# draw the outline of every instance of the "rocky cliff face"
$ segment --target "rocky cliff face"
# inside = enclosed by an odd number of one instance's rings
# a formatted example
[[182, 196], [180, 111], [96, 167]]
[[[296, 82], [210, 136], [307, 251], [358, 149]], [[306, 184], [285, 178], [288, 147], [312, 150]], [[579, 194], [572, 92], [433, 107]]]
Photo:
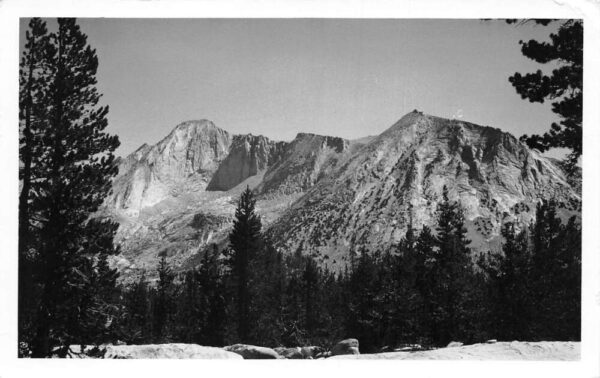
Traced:
[[250, 134], [234, 136], [230, 151], [213, 176], [206, 190], [215, 191], [225, 191], [231, 189], [248, 178], [255, 175], [280, 161], [286, 144], [285, 142], [274, 142], [263, 136], [254, 136]]
[[301, 192], [315, 185], [322, 177], [327, 175], [336, 165], [338, 160], [348, 153], [349, 142], [341, 138], [300, 133], [292, 142], [286, 145], [282, 157], [266, 171], [262, 182], [257, 188], [257, 192], [264, 195], [283, 194], [291, 194]]
[[176, 197], [179, 193], [189, 191], [203, 191], [223, 160], [227, 155], [233, 139], [230, 134], [206, 120], [184, 122], [176, 127], [170, 134], [157, 144], [151, 147], [145, 144], [124, 160], [119, 168], [119, 174], [114, 180], [113, 191], [107, 202], [118, 211], [123, 211], [130, 216], [137, 216], [141, 209], [155, 205], [169, 197]]
[[539, 153], [530, 150], [513, 136], [500, 130], [459, 121], [442, 119], [414, 112], [408, 114], [385, 132], [365, 144], [303, 196], [270, 227], [272, 235], [279, 235], [280, 249], [291, 250], [301, 247], [306, 253], [318, 253], [335, 266], [347, 256], [350, 250], [359, 250], [363, 247], [385, 249], [397, 243], [404, 234], [411, 218], [415, 227], [434, 224], [436, 207], [440, 200], [443, 186], [449, 186], [451, 199], [459, 200], [464, 208], [470, 237], [474, 250], [490, 250], [498, 247], [501, 225], [509, 220], [527, 224], [533, 218], [536, 205], [541, 198], [558, 198], [563, 213], [567, 216], [580, 212], [580, 196], [567, 182], [562, 171]]
[[154, 268], [158, 255], [166, 254], [174, 266], [186, 268], [194, 265], [203, 250], [213, 243], [224, 247], [239, 194], [248, 185], [258, 194], [257, 209], [267, 230], [282, 251], [301, 250], [319, 255], [329, 267], [342, 267], [350, 250], [392, 247], [402, 237], [410, 220], [416, 228], [433, 224], [435, 212], [444, 185], [449, 186], [451, 198], [460, 200], [465, 209], [467, 226], [474, 250], [483, 251], [498, 248], [501, 225], [509, 220], [525, 224], [534, 218], [536, 203], [542, 198], [555, 198], [559, 203], [564, 217], [581, 212], [581, 197], [576, 188], [569, 184], [560, 168], [552, 161], [529, 149], [513, 136], [497, 129], [411, 112], [380, 135], [350, 142], [340, 138], [301, 133], [291, 142], [273, 142], [262, 136], [233, 136], [206, 121], [191, 121], [179, 125], [163, 140], [154, 146], [144, 145], [121, 162], [119, 175], [114, 182], [113, 194], [107, 199], [105, 210], [121, 223], [117, 239], [124, 252], [117, 264], [126, 272]]

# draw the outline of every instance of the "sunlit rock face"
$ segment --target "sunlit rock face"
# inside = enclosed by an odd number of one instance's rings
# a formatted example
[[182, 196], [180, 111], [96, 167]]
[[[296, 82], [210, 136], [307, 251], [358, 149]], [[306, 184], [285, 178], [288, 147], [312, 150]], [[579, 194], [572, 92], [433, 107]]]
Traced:
[[189, 191], [203, 191], [218, 168], [222, 160], [228, 155], [232, 140], [232, 136], [208, 120], [184, 122], [177, 126], [168, 136], [152, 147], [145, 144], [132, 154], [125, 158], [119, 168], [119, 175], [114, 179], [113, 192], [108, 200], [116, 210], [121, 211], [130, 216], [137, 216], [141, 209], [152, 206], [170, 197], [176, 197], [179, 193]]
[[414, 112], [408, 114], [387, 130], [340, 160], [337, 164], [270, 226], [270, 232], [278, 242], [278, 248], [290, 251], [300, 248], [307, 253], [321, 255], [330, 265], [340, 265], [352, 250], [356, 251], [392, 248], [403, 237], [410, 222], [417, 228], [427, 225], [434, 228], [436, 207], [441, 200], [444, 185], [448, 186], [450, 199], [459, 200], [464, 208], [471, 245], [475, 251], [496, 250], [499, 246], [501, 224], [513, 220], [524, 226], [534, 218], [536, 205], [542, 198], [558, 200], [561, 214], [565, 217], [580, 213], [580, 196], [568, 183], [561, 169], [535, 151], [530, 150], [513, 136], [500, 130], [455, 120], [449, 120]]
[[257, 210], [262, 217], [264, 229], [280, 250], [287, 252], [299, 249], [320, 257], [322, 263], [334, 268], [343, 267], [350, 251], [391, 249], [404, 234], [410, 221], [417, 229], [425, 225], [434, 226], [436, 208], [441, 199], [442, 189], [446, 184], [451, 199], [459, 200], [464, 207], [471, 246], [475, 252], [499, 249], [501, 224], [511, 221], [523, 227], [534, 219], [536, 205], [542, 198], [558, 200], [561, 217], [581, 214], [581, 199], [578, 187], [569, 185], [564, 173], [555, 162], [528, 148], [513, 136], [498, 129], [411, 112], [381, 134], [353, 141], [335, 137], [301, 133], [291, 142], [274, 142], [263, 136], [229, 134], [209, 121], [191, 121], [180, 124], [164, 139], [153, 146], [144, 145], [120, 162], [119, 172], [103, 210], [121, 224], [116, 239], [124, 251], [116, 263], [125, 274], [154, 269], [159, 255], [166, 254], [174, 267], [184, 269], [194, 266], [207, 248], [223, 248], [226, 244], [237, 200], [242, 190], [249, 186], [257, 195]]

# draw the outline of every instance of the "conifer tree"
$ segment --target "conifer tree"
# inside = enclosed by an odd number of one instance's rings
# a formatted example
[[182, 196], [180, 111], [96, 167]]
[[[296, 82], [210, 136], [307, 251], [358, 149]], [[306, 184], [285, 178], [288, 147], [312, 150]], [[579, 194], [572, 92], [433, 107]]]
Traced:
[[537, 206], [536, 213], [536, 221], [531, 230], [532, 246], [532, 265], [531, 269], [532, 289], [532, 300], [535, 311], [533, 316], [536, 320], [532, 325], [533, 332], [536, 338], [542, 340], [578, 340], [580, 336], [580, 320], [581, 258], [581, 230], [574, 218], [570, 219], [567, 225], [563, 225], [556, 211], [556, 203], [552, 201], [544, 201]]
[[26, 345], [31, 341], [35, 316], [36, 303], [35, 298], [39, 295], [36, 274], [36, 263], [37, 253], [36, 242], [37, 226], [35, 214], [31, 207], [32, 202], [38, 189], [37, 182], [40, 178], [37, 163], [43, 149], [41, 142], [40, 133], [44, 130], [47, 120], [45, 105], [47, 101], [49, 79], [46, 73], [51, 46], [47, 29], [45, 22], [38, 18], [31, 18], [25, 37], [26, 41], [19, 72], [19, 102], [20, 156], [19, 177], [21, 188], [19, 199], [19, 314], [19, 342]]
[[469, 293], [469, 286], [473, 271], [470, 250], [467, 245], [471, 242], [466, 238], [466, 229], [464, 225], [464, 218], [462, 209], [458, 203], [449, 200], [447, 186], [443, 187], [442, 201], [438, 206], [436, 233], [437, 252], [432, 267], [432, 276], [434, 284], [432, 293], [433, 307], [432, 317], [434, 324], [433, 332], [434, 342], [440, 345], [446, 344], [454, 339], [464, 338], [466, 333], [467, 312], [466, 303]]
[[285, 332], [284, 314], [285, 310], [286, 278], [286, 269], [282, 253], [276, 250], [269, 238], [265, 238], [252, 265], [253, 277], [251, 282], [252, 286], [251, 290], [253, 299], [252, 310], [252, 317], [253, 323], [252, 338], [256, 340], [272, 346], [281, 345], [283, 336]]
[[530, 276], [531, 264], [527, 236], [525, 232], [516, 233], [514, 223], [506, 223], [502, 228], [501, 232], [504, 240], [501, 254], [492, 254], [485, 263], [484, 267], [491, 281], [493, 306], [491, 313], [495, 319], [494, 323], [497, 338], [504, 340], [529, 339], [531, 336], [529, 328], [531, 320], [531, 309]]
[[[37, 233], [37, 256], [35, 264], [40, 267], [41, 273], [38, 280], [41, 292], [37, 309], [35, 334], [32, 341], [32, 354], [35, 358], [48, 356], [53, 346], [60, 345], [65, 346], [76, 341], [80, 335], [68, 333], [65, 326], [70, 321], [77, 318], [83, 309], [77, 307], [79, 295], [86, 291], [82, 288], [91, 282], [90, 277], [86, 277], [92, 256], [82, 248], [85, 240], [97, 238], [93, 233], [101, 231], [87, 226], [90, 217], [97, 209], [110, 189], [111, 177], [117, 173], [113, 152], [119, 145], [117, 137], [106, 133], [108, 107], [98, 107], [100, 96], [95, 86], [98, 61], [95, 51], [90, 47], [75, 20], [60, 18], [58, 22], [58, 30], [49, 36], [49, 46], [46, 51], [48, 63], [44, 70], [43, 98], [49, 100], [45, 103], [44, 120], [46, 126], [39, 136], [44, 149], [43, 153], [31, 153], [31, 167], [36, 166], [36, 196], [30, 200], [27, 212], [29, 219], [35, 211]], [[27, 158], [27, 153], [23, 152], [22, 158]]]
[[[541, 135], [525, 135], [520, 138], [532, 148], [536, 148], [543, 152], [549, 149], [559, 147], [570, 149], [570, 153], [566, 160], [566, 166], [570, 174], [574, 172], [578, 160], [582, 153], [582, 111], [583, 89], [583, 20], [566, 20], [561, 22], [557, 32], [550, 34], [551, 42], [541, 42], [534, 40], [526, 42], [520, 41], [522, 54], [540, 64], [552, 63], [558, 66], [552, 70], [550, 75], [544, 74], [541, 70], [523, 75], [516, 72], [509, 80], [519, 95], [524, 99], [534, 102], [542, 103], [546, 100], [552, 100], [552, 111], [562, 119], [559, 123], [552, 123], [549, 131]], [[533, 21], [538, 24], [547, 25], [554, 20], [542, 19]], [[508, 20], [510, 24], [517, 20]]]
[[237, 336], [241, 342], [249, 342], [250, 336], [250, 331], [251, 315], [250, 311], [252, 298], [250, 288], [251, 276], [250, 265], [261, 246], [261, 230], [262, 226], [260, 218], [255, 211], [255, 200], [252, 192], [248, 186], [241, 196], [236, 209], [233, 229], [229, 235], [230, 250], [229, 263], [237, 291], [236, 296], [236, 304]]
[[304, 287], [304, 327], [309, 337], [314, 335], [317, 324], [317, 314], [316, 301], [318, 292], [319, 276], [319, 270], [316, 261], [310, 257], [305, 257], [305, 267], [302, 276]]
[[[394, 314], [394, 327], [396, 338], [395, 342], [412, 343], [422, 341], [418, 339], [423, 336], [423, 330], [421, 324], [423, 319], [422, 312], [423, 300], [417, 284], [419, 280], [424, 278], [418, 275], [423, 274], [424, 266], [423, 254], [418, 251], [418, 240], [411, 222], [408, 227], [405, 236], [400, 242], [397, 249], [397, 257], [392, 266], [395, 272], [394, 296], [393, 300], [396, 310]], [[384, 266], [389, 264], [384, 263]]]
[[166, 260], [166, 255], [163, 254], [160, 260], [157, 268], [158, 278], [155, 297], [153, 305], [153, 335], [155, 342], [164, 342], [166, 338], [166, 331], [172, 310], [173, 303], [171, 299], [172, 295], [172, 284], [174, 279], [174, 275]]
[[151, 342], [152, 318], [149, 288], [144, 273], [126, 291], [124, 296], [125, 304], [125, 311], [123, 315], [124, 319], [123, 335], [126, 341], [133, 344], [142, 344]]
[[202, 337], [201, 334], [204, 327], [204, 319], [202, 311], [203, 309], [199, 290], [200, 290], [197, 280], [197, 272], [194, 268], [185, 272], [182, 277], [180, 286], [177, 291], [176, 306], [177, 311], [174, 317], [174, 322], [173, 333], [176, 340], [186, 343], [194, 343], [201, 344]]
[[119, 329], [118, 319], [121, 311], [119, 304], [117, 284], [118, 273], [116, 268], [110, 268], [108, 259], [111, 254], [115, 253], [113, 242], [113, 235], [119, 225], [107, 219], [94, 218], [89, 220], [86, 225], [87, 230], [86, 235], [91, 235], [91, 239], [83, 239], [81, 249], [94, 258], [83, 258], [81, 264], [77, 269], [79, 284], [74, 286], [71, 298], [73, 301], [71, 306], [78, 310], [72, 316], [76, 316], [76, 320], [68, 322], [68, 334], [72, 334], [77, 341], [91, 346], [113, 341], [118, 337]]
[[381, 312], [379, 305], [381, 302], [378, 297], [380, 287], [379, 276], [379, 268], [378, 264], [379, 256], [377, 252], [370, 254], [364, 247], [360, 252], [356, 266], [351, 272], [348, 284], [348, 291], [350, 298], [348, 305], [348, 317], [346, 327], [347, 333], [359, 339], [362, 351], [372, 352], [376, 350], [380, 343], [381, 333], [379, 329], [379, 319]]
[[201, 265], [197, 271], [196, 278], [199, 286], [200, 306], [200, 316], [202, 320], [201, 335], [201, 345], [218, 346], [223, 344], [225, 336], [226, 306], [223, 282], [222, 271], [219, 259], [220, 254], [216, 245], [213, 245], [212, 251], [206, 250]]
[[435, 237], [428, 226], [423, 226], [417, 237], [415, 251], [417, 256], [415, 266], [415, 286], [419, 295], [421, 302], [417, 312], [419, 317], [420, 338], [419, 343], [428, 344], [432, 343], [435, 325], [433, 321], [433, 316], [435, 305], [434, 297], [436, 281], [435, 268], [437, 262], [436, 257], [437, 251], [435, 250], [436, 242]]

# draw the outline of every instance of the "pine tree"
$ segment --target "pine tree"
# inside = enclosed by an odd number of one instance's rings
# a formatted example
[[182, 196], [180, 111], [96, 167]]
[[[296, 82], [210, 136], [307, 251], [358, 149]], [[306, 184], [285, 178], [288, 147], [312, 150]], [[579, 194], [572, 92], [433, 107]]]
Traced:
[[532, 265], [531, 269], [532, 291], [532, 302], [535, 310], [533, 316], [537, 320], [531, 325], [535, 339], [546, 340], [578, 340], [580, 336], [581, 243], [581, 230], [574, 218], [570, 219], [565, 227], [556, 213], [556, 203], [552, 201], [543, 201], [536, 209], [536, 221], [531, 230], [532, 246]]
[[250, 284], [250, 290], [252, 298], [251, 315], [251, 339], [262, 345], [276, 346], [281, 344], [282, 335], [284, 331], [283, 315], [284, 309], [285, 277], [285, 270], [282, 254], [275, 249], [269, 240], [264, 240], [251, 263], [252, 274]]
[[117, 285], [118, 273], [116, 268], [110, 268], [108, 260], [110, 255], [117, 253], [113, 245], [113, 235], [119, 225], [107, 219], [94, 218], [86, 223], [86, 234], [93, 237], [82, 240], [82, 250], [94, 258], [84, 258], [77, 269], [79, 284], [74, 285], [70, 306], [76, 308], [76, 320], [68, 322], [67, 333], [75, 336], [76, 341], [82, 344], [97, 345], [115, 340], [118, 336], [118, 319], [120, 310]]
[[531, 298], [529, 277], [531, 268], [531, 262], [527, 236], [525, 232], [516, 233], [514, 223], [507, 223], [502, 228], [501, 232], [504, 240], [501, 254], [492, 254], [484, 264], [480, 263], [488, 274], [492, 287], [493, 308], [491, 313], [495, 319], [494, 323], [495, 327], [496, 337], [503, 340], [531, 339], [531, 334], [529, 328], [531, 321]]
[[[423, 278], [418, 275], [423, 274], [424, 266], [423, 254], [418, 251], [418, 239], [416, 236], [411, 222], [408, 227], [405, 236], [400, 242], [397, 249], [397, 257], [392, 266], [395, 272], [394, 293], [395, 294], [392, 303], [394, 303], [396, 310], [393, 317], [394, 321], [396, 338], [395, 342], [410, 343], [420, 342], [423, 335], [422, 321], [423, 301], [421, 293], [419, 292], [418, 281]], [[384, 266], [389, 264], [384, 262]]]
[[[37, 309], [35, 334], [32, 341], [32, 354], [35, 358], [48, 356], [54, 345], [67, 346], [78, 339], [80, 335], [70, 333], [67, 325], [82, 313], [78, 296], [87, 291], [83, 288], [90, 284], [90, 262], [94, 257], [81, 247], [85, 241], [99, 237], [89, 233], [100, 231], [87, 226], [91, 214], [95, 212], [110, 189], [111, 177], [117, 173], [113, 152], [119, 145], [117, 137], [105, 134], [107, 107], [98, 107], [100, 96], [95, 86], [98, 61], [95, 51], [87, 44], [86, 37], [79, 28], [74, 19], [58, 19], [58, 32], [50, 34], [46, 52], [47, 62], [44, 71], [41, 97], [46, 101], [43, 114], [45, 127], [38, 136], [44, 151], [31, 150], [31, 167], [36, 167], [36, 195], [28, 205], [27, 216], [31, 219], [35, 213], [37, 257], [35, 263], [41, 273], [38, 280], [41, 292]], [[22, 158], [27, 158], [27, 152], [22, 152]]]
[[364, 247], [360, 252], [355, 268], [351, 271], [348, 284], [348, 293], [350, 297], [348, 304], [348, 317], [346, 321], [346, 330], [349, 335], [353, 335], [360, 341], [361, 351], [372, 352], [381, 344], [381, 330], [379, 330], [381, 313], [381, 300], [378, 296], [380, 288], [379, 275], [379, 252], [369, 253]]
[[124, 338], [128, 343], [135, 344], [151, 343], [152, 339], [152, 327], [150, 295], [145, 275], [143, 274], [132, 284], [130, 288], [125, 291], [124, 297], [125, 311], [122, 315], [125, 318], [123, 322], [124, 326], [122, 330]]
[[434, 306], [432, 315], [434, 323], [433, 336], [435, 343], [442, 345], [454, 339], [460, 339], [466, 337], [466, 331], [468, 311], [466, 307], [473, 270], [470, 250], [467, 245], [471, 242], [466, 238], [466, 229], [464, 225], [464, 217], [462, 209], [458, 203], [449, 200], [447, 187], [444, 186], [442, 195], [443, 199], [438, 208], [436, 231], [437, 252], [432, 269], [432, 277], [434, 281], [432, 296]]
[[261, 245], [261, 230], [262, 226], [260, 218], [255, 212], [255, 200], [249, 186], [242, 194], [237, 206], [233, 228], [229, 235], [230, 251], [229, 263], [237, 291], [236, 296], [237, 336], [241, 342], [249, 342], [250, 334], [251, 313], [250, 312], [252, 299], [250, 290], [251, 274], [249, 267]]
[[157, 267], [158, 279], [155, 296], [153, 304], [153, 337], [156, 342], [164, 342], [168, 337], [166, 330], [171, 316], [173, 303], [171, 299], [173, 293], [172, 290], [172, 284], [174, 279], [174, 275], [166, 260], [166, 255], [163, 254]]
[[[569, 172], [575, 171], [576, 164], [582, 152], [582, 110], [583, 88], [583, 20], [567, 20], [562, 22], [556, 33], [550, 34], [551, 43], [532, 40], [525, 42], [520, 41], [523, 55], [541, 64], [553, 63], [558, 65], [550, 75], [543, 74], [541, 70], [524, 75], [516, 73], [508, 79], [523, 99], [527, 99], [531, 102], [543, 103], [546, 99], [553, 100], [552, 109], [562, 120], [558, 123], [552, 123], [550, 130], [543, 135], [522, 136], [522, 140], [526, 142], [532, 148], [536, 148], [542, 151], [558, 147], [567, 148], [572, 151], [566, 160]], [[548, 25], [551, 20], [532, 20], [539, 24]]]
[[20, 155], [19, 178], [21, 185], [21, 190], [19, 198], [19, 270], [19, 342], [23, 345], [28, 345], [32, 338], [33, 324], [35, 320], [36, 297], [39, 295], [35, 269], [37, 256], [36, 243], [36, 230], [37, 224], [31, 206], [38, 188], [37, 183], [39, 176], [37, 161], [34, 156], [38, 157], [42, 155], [43, 146], [41, 145], [40, 134], [45, 128], [48, 78], [46, 74], [50, 46], [46, 23], [38, 18], [32, 18], [29, 23], [29, 29], [26, 33], [26, 41], [22, 59], [20, 63], [19, 80], [20, 85], [19, 99]]
[[305, 257], [305, 267], [302, 275], [302, 279], [304, 288], [304, 327], [309, 337], [313, 337], [317, 326], [317, 314], [316, 301], [318, 293], [319, 276], [320, 274], [316, 261], [310, 257]]
[[223, 276], [219, 258], [220, 254], [216, 245], [213, 245], [212, 251], [206, 250], [200, 267], [197, 272], [196, 279], [199, 285], [200, 307], [202, 321], [201, 332], [202, 345], [217, 346], [223, 345], [225, 337], [226, 305], [224, 294]]
[[176, 305], [177, 311], [174, 317], [174, 325], [173, 330], [174, 338], [178, 341], [186, 343], [196, 343], [200, 344], [201, 336], [199, 336], [201, 330], [203, 326], [203, 320], [201, 312], [202, 307], [199, 298], [198, 285], [196, 280], [197, 272], [194, 268], [185, 272], [180, 280], [181, 284], [177, 290]]
[[436, 257], [437, 253], [436, 249], [436, 239], [429, 227], [423, 225], [416, 242], [416, 253], [417, 257], [415, 267], [415, 286], [420, 295], [422, 302], [418, 312], [419, 313], [420, 343], [429, 344], [433, 343], [433, 336], [436, 325], [433, 320], [433, 315], [436, 303], [434, 299], [436, 280]]
[[502, 234], [504, 238], [503, 254], [493, 254], [481, 264], [488, 276], [492, 310], [488, 312], [493, 316], [497, 337], [506, 340], [579, 340], [581, 321], [581, 228], [573, 217], [564, 226], [556, 212], [556, 204], [552, 201], [541, 201], [536, 210], [536, 219], [529, 228], [517, 233], [511, 223], [503, 227]]

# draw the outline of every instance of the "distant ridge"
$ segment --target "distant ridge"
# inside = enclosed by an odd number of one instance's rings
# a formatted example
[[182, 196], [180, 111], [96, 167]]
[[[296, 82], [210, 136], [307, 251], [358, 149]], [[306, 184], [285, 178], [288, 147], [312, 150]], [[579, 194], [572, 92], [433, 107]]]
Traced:
[[224, 248], [239, 192], [248, 184], [258, 196], [257, 208], [263, 219], [264, 228], [279, 249], [285, 252], [299, 250], [320, 256], [323, 263], [333, 267], [342, 267], [350, 251], [391, 248], [403, 236], [410, 217], [415, 226], [431, 225], [443, 186], [449, 186], [451, 198], [460, 200], [464, 208], [471, 245], [476, 252], [498, 248], [501, 225], [509, 221], [525, 226], [534, 218], [536, 205], [541, 198], [557, 199], [563, 217], [581, 213], [581, 198], [578, 185], [570, 186], [560, 165], [521, 143], [512, 135], [495, 128], [482, 126], [456, 119], [450, 120], [413, 111], [405, 115], [381, 134], [356, 141], [301, 132], [291, 142], [275, 142], [263, 136], [230, 134], [207, 120], [187, 121], [178, 125], [155, 146], [143, 145], [120, 162], [119, 174], [114, 180], [112, 192], [102, 211], [121, 223], [117, 238], [124, 252], [119, 263], [122, 270], [133, 272], [143, 266], [153, 266], [159, 253], [166, 253], [174, 265], [183, 268], [193, 266], [204, 249], [215, 243]]

